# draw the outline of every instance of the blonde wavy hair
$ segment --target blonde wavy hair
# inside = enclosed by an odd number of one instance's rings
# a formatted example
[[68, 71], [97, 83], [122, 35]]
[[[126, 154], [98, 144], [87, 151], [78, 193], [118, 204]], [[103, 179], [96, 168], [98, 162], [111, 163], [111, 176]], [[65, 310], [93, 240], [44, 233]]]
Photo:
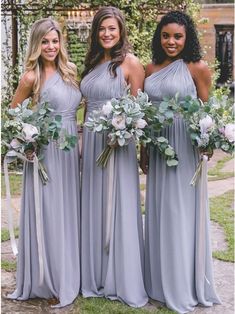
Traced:
[[40, 91], [42, 84], [42, 77], [43, 67], [42, 62], [40, 57], [41, 53], [41, 46], [43, 37], [48, 33], [54, 29], [58, 34], [60, 45], [60, 49], [55, 61], [56, 63], [57, 69], [61, 76], [64, 81], [72, 84], [73, 86], [78, 87], [77, 73], [76, 66], [72, 63], [68, 61], [68, 57], [63, 38], [63, 34], [59, 25], [56, 21], [50, 18], [44, 18], [37, 21], [33, 24], [31, 29], [28, 47], [26, 54], [25, 65], [25, 71], [28, 72], [33, 70], [36, 75], [36, 77], [33, 88], [33, 103], [37, 102], [39, 98]]

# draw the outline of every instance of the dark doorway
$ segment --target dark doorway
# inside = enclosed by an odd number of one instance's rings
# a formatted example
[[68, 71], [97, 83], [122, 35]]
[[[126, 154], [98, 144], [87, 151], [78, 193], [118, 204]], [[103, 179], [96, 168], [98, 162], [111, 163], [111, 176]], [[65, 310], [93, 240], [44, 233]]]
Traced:
[[219, 67], [220, 71], [220, 75], [217, 81], [218, 85], [222, 85], [226, 83], [229, 85], [232, 84], [233, 78], [233, 53], [234, 31], [234, 26], [232, 25], [215, 25], [216, 33], [216, 57], [220, 64]]

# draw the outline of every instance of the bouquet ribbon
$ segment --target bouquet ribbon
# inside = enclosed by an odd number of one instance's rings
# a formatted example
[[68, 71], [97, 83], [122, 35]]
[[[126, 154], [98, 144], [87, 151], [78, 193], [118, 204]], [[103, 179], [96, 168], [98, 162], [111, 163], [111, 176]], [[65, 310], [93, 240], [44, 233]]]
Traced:
[[[14, 151], [14, 155], [21, 159], [21, 160], [33, 163], [33, 169], [34, 191], [35, 208], [36, 224], [36, 233], [38, 249], [39, 269], [39, 284], [41, 285], [43, 281], [44, 272], [43, 259], [43, 248], [42, 231], [41, 212], [40, 208], [39, 191], [39, 184], [38, 163], [38, 159], [36, 155], [32, 161], [27, 159], [23, 154]], [[13, 221], [13, 213], [11, 203], [10, 185], [9, 180], [8, 168], [8, 164], [14, 160], [10, 158], [11, 157], [6, 155], [4, 159], [4, 173], [6, 189], [6, 206], [8, 214], [8, 225], [12, 250], [15, 257], [18, 253], [14, 232]]]
[[[206, 254], [207, 249], [205, 246], [206, 240], [205, 242], [206, 234], [206, 222], [209, 208], [208, 207], [208, 200], [207, 177], [207, 165], [208, 157], [205, 155], [202, 156], [201, 171], [201, 177], [199, 185], [200, 193], [199, 214], [198, 224], [197, 228], [198, 236], [197, 235], [198, 240], [196, 244], [196, 283], [197, 293], [202, 290], [201, 288], [205, 286], [204, 281], [205, 279], [209, 285], [210, 283], [205, 274], [206, 270]], [[202, 296], [203, 301], [204, 296]]]
[[111, 154], [110, 158], [108, 162], [107, 175], [107, 187], [108, 191], [107, 196], [106, 217], [106, 225], [105, 244], [105, 248], [107, 252], [109, 252], [109, 248], [111, 236], [111, 232], [113, 205], [113, 201], [115, 200], [115, 196], [114, 194], [116, 189], [115, 186], [116, 184], [114, 178], [114, 158], [115, 150], [113, 150]]

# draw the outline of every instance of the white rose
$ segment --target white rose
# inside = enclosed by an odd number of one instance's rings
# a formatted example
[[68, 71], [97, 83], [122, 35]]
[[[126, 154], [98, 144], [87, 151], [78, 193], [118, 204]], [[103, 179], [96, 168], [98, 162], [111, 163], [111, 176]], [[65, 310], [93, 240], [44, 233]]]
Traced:
[[200, 130], [202, 134], [207, 132], [213, 125], [214, 127], [214, 123], [212, 119], [208, 114], [207, 116], [199, 121], [200, 129]]
[[116, 129], [125, 129], [126, 125], [125, 117], [121, 115], [117, 116], [112, 119], [112, 124], [115, 128]]
[[35, 140], [35, 139], [39, 133], [37, 128], [34, 126], [30, 124], [26, 123], [24, 123], [23, 126], [22, 133], [24, 137], [25, 140], [29, 142], [34, 142]]
[[143, 129], [147, 124], [147, 122], [143, 119], [141, 118], [137, 120], [136, 123], [136, 127], [140, 129]]
[[227, 124], [225, 127], [224, 133], [226, 138], [230, 141], [228, 142], [234, 142], [235, 140], [235, 124]]
[[104, 105], [103, 105], [102, 109], [103, 115], [104, 113], [107, 117], [112, 111], [113, 107], [111, 103], [111, 101], [107, 101], [108, 102]]
[[21, 147], [21, 143], [16, 139], [14, 139], [10, 142], [10, 146], [14, 149], [16, 150]]

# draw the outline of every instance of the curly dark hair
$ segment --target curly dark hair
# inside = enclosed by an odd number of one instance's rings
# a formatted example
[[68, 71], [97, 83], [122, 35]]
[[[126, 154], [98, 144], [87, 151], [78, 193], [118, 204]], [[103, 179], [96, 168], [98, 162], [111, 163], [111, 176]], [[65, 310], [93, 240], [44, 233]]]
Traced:
[[127, 53], [131, 51], [131, 46], [128, 41], [127, 37], [127, 33], [125, 24], [125, 20], [120, 10], [114, 7], [108, 6], [110, 7], [104, 7], [99, 10], [95, 15], [92, 24], [89, 49], [85, 58], [85, 69], [82, 74], [82, 78], [92, 70], [101, 61], [104, 56], [104, 48], [100, 45], [99, 40], [99, 32], [100, 26], [103, 21], [108, 18], [115, 18], [118, 23], [120, 31], [120, 39], [118, 43], [112, 48], [110, 54], [111, 58], [111, 62], [109, 66], [110, 71], [116, 78], [116, 69], [124, 60]]
[[186, 35], [185, 47], [181, 53], [181, 58], [186, 62], [197, 62], [202, 58], [201, 53], [201, 49], [196, 29], [195, 25], [191, 17], [184, 13], [180, 11], [172, 11], [163, 16], [157, 27], [153, 37], [152, 44], [152, 62], [155, 64], [161, 64], [167, 57], [167, 56], [163, 49], [161, 45], [161, 33], [163, 26], [172, 23], [176, 23], [185, 27]]

